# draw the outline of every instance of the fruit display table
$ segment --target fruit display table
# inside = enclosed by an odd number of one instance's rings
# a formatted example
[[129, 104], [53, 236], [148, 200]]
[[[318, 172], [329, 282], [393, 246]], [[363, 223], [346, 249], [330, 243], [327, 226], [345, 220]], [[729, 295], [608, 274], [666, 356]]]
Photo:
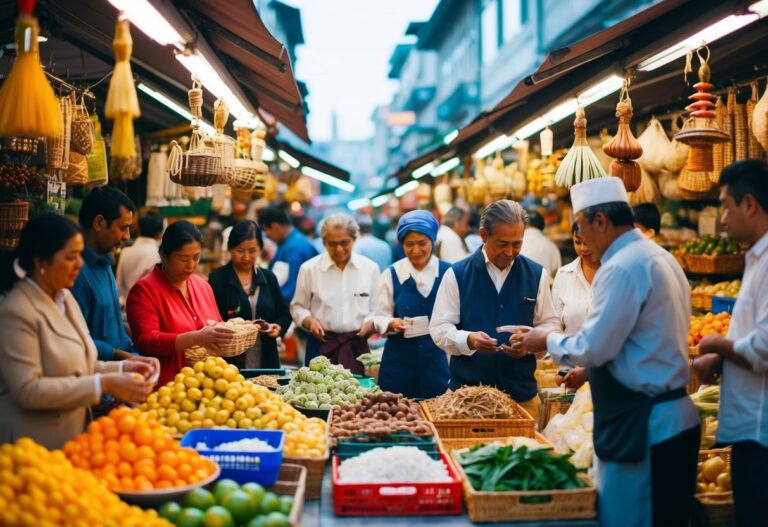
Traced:
[[[464, 511], [461, 516], [439, 516], [377, 517], [371, 516], [349, 517], [339, 517], [334, 514], [333, 508], [330, 463], [326, 468], [326, 472], [323, 482], [321, 500], [305, 501], [301, 523], [302, 527], [328, 527], [332, 526], [361, 527], [389, 527], [423, 525], [431, 525], [445, 527], [471, 527], [477, 525], [471, 522]], [[496, 523], [488, 524], [498, 527], [598, 527], [597, 519], [592, 520], [562, 520]]]

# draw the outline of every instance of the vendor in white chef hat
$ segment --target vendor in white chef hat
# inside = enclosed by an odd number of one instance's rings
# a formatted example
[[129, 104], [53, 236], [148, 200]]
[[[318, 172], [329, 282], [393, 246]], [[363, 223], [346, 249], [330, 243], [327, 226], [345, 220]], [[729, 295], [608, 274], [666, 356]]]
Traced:
[[688, 281], [672, 255], [645, 237], [633, 225], [633, 216], [622, 180], [612, 176], [579, 183], [571, 188], [573, 211], [584, 241], [601, 259], [602, 264], [594, 279], [591, 311], [580, 332], [572, 336], [540, 328], [513, 335], [510, 346], [520, 353], [548, 351], [556, 363], [587, 367], [594, 404], [594, 447], [600, 462], [597, 469], [599, 522], [604, 527], [688, 526], [688, 516], [695, 487], [700, 427], [697, 413], [685, 390], [690, 374], [687, 360], [690, 298]]

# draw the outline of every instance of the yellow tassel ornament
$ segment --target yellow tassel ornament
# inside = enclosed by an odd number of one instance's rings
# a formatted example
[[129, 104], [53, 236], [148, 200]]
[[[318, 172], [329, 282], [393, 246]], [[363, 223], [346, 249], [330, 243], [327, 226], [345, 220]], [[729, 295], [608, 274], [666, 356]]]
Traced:
[[116, 61], [113, 74], [110, 81], [105, 107], [105, 116], [113, 121], [111, 148], [110, 153], [112, 158], [133, 158], [135, 154], [133, 119], [140, 117], [140, 110], [137, 93], [135, 87], [130, 62], [132, 51], [132, 41], [129, 21], [121, 16], [116, 25], [113, 47]]

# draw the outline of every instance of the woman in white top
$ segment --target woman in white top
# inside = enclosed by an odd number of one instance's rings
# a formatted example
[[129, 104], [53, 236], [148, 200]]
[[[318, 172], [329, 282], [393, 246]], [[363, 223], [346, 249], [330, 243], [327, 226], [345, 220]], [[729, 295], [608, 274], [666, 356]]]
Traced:
[[[574, 335], [580, 331], [589, 313], [592, 300], [592, 283], [595, 275], [600, 266], [600, 261], [582, 239], [575, 223], [572, 229], [574, 248], [578, 256], [575, 260], [559, 269], [552, 287], [552, 295], [555, 308], [560, 318], [564, 332], [569, 335]], [[563, 381], [568, 388], [578, 389], [586, 380], [586, 369], [577, 367], [570, 370]]]
[[382, 272], [373, 320], [379, 333], [388, 336], [382, 359], [378, 381], [382, 390], [400, 393], [408, 397], [429, 398], [443, 394], [448, 386], [450, 375], [446, 353], [435, 345], [429, 333], [429, 321], [442, 277], [451, 265], [432, 255], [439, 223], [429, 211], [417, 210], [405, 214], [400, 218], [397, 229], [397, 236], [407, 256]]

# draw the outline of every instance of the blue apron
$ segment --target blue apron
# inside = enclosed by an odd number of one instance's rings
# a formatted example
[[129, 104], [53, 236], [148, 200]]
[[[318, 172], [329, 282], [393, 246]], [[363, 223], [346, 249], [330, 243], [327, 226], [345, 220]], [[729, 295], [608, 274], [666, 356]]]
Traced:
[[[443, 394], [449, 385], [450, 373], [446, 353], [435, 345], [430, 335], [408, 338], [399, 333], [387, 337], [379, 373], [379, 384], [382, 390], [400, 393], [407, 397], [416, 398], [430, 398]], [[394, 313], [395, 318], [431, 316], [438, 288], [445, 272], [451, 265], [440, 260], [438, 273], [428, 297], [424, 297], [417, 288], [415, 280], [411, 276], [401, 284], [395, 271], [394, 266], [390, 267], [393, 287]]]

